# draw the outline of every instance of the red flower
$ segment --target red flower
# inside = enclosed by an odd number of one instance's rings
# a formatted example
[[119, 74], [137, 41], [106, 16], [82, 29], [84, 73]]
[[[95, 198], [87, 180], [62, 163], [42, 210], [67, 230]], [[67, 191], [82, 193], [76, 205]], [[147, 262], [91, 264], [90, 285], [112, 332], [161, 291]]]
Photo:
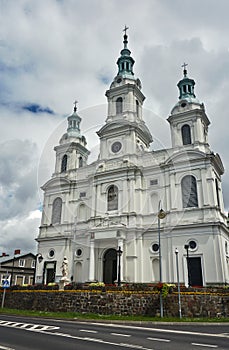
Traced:
[[161, 282], [159, 282], [156, 286], [156, 288], [160, 291], [163, 287], [163, 283]]

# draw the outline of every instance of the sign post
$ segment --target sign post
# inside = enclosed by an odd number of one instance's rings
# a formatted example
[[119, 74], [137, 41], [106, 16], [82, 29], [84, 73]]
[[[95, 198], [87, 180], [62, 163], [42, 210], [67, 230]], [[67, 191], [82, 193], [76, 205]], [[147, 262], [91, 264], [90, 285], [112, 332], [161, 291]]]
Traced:
[[2, 301], [1, 308], [4, 308], [4, 304], [5, 300], [6, 289], [10, 287], [10, 278], [11, 276], [10, 275], [6, 277], [2, 282], [2, 286], [4, 290], [3, 292]]

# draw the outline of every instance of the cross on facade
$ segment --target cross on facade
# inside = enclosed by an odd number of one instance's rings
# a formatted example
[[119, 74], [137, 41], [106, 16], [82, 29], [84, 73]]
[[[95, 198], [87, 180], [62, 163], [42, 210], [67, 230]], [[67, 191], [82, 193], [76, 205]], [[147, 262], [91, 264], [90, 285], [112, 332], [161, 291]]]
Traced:
[[124, 27], [123, 32], [125, 32], [125, 36], [126, 34], [126, 33], [129, 28], [129, 26], [128, 28], [125, 24], [125, 29]]

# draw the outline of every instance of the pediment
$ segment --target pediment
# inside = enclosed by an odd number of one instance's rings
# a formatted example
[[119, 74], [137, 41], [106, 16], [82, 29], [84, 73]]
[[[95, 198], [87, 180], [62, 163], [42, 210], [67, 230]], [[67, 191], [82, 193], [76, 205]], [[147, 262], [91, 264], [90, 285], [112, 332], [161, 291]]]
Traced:
[[69, 186], [71, 183], [72, 182], [68, 179], [64, 177], [54, 177], [46, 182], [42, 187], [41, 185], [41, 189], [45, 191], [45, 190], [58, 187], [62, 187]]
[[219, 175], [223, 175], [224, 171], [225, 171], [220, 155], [217, 153], [212, 153], [211, 156], [213, 157], [213, 161], [214, 165], [217, 170], [219, 174]]
[[122, 119], [121, 119], [117, 121], [113, 121], [109, 123], [106, 123], [97, 133], [99, 137], [106, 137], [115, 135], [117, 133], [121, 134], [126, 132], [126, 130], [134, 130], [141, 135], [146, 141], [146, 143], [151, 143], [152, 141], [152, 136], [149, 130], [143, 121], [140, 123], [127, 121]]
[[189, 161], [194, 160], [206, 159], [207, 154], [198, 150], [177, 150], [170, 156], [168, 158], [165, 163], [166, 165], [170, 165], [171, 164], [185, 162]]

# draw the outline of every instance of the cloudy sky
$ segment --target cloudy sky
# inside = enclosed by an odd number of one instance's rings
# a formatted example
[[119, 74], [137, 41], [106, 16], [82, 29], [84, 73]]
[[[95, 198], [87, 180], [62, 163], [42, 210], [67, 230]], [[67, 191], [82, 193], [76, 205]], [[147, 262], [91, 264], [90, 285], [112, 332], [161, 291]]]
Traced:
[[136, 62], [134, 67], [135, 75], [141, 79], [144, 93], [146, 97], [145, 108], [155, 114], [155, 121], [148, 112], [146, 120], [156, 141], [155, 148], [160, 144], [164, 147], [170, 147], [170, 133], [167, 118], [178, 97], [177, 83], [182, 77], [182, 62], [188, 62], [188, 75], [196, 80], [196, 94], [200, 101], [204, 102], [211, 124], [209, 130], [209, 140], [212, 150], [220, 154], [225, 167], [223, 182], [225, 209], [229, 208], [228, 146], [229, 42], [229, 27], [228, 22], [229, 4], [228, 0], [87, 0], [0, 0], [0, 151], [0, 253], [5, 252], [11, 254], [17, 248], [23, 253], [36, 251], [35, 238], [38, 234], [42, 196], [39, 188], [53, 172], [53, 147], [66, 128], [66, 116], [71, 114], [75, 98], [79, 101], [78, 110], [82, 118], [81, 129], [87, 138], [89, 148], [96, 154], [98, 141], [95, 131], [99, 129], [106, 117], [106, 99], [104, 95], [117, 71], [116, 61], [122, 48], [122, 30], [125, 25], [129, 26], [129, 47]]

